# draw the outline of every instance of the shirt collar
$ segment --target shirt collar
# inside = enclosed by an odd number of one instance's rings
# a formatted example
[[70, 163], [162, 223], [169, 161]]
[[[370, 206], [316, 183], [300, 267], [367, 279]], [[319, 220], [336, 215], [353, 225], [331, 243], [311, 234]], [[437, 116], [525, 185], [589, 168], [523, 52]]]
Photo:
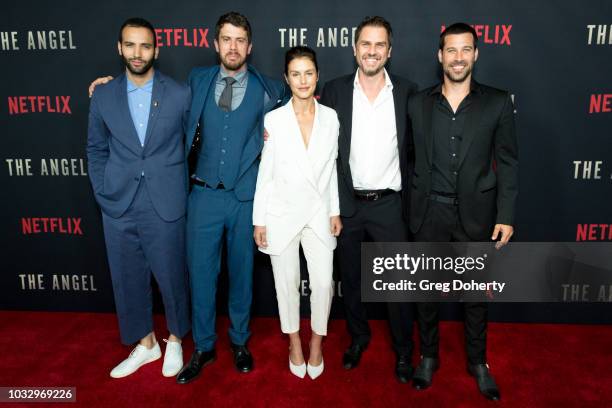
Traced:
[[[470, 94], [474, 93], [483, 94], [484, 92], [480, 84], [476, 82], [476, 81], [472, 79], [470, 85]], [[439, 83], [433, 88], [429, 91], [428, 95], [442, 94], [442, 83]]]
[[[393, 84], [390, 79], [388, 73], [384, 67], [383, 69], [385, 80], [385, 87], [391, 90], [393, 89]], [[354, 80], [354, 88], [359, 89], [361, 90], [362, 88], [359, 82], [359, 68], [358, 68], [355, 75]]]
[[[248, 70], [245, 70], [240, 72], [233, 76], [233, 77], [237, 82], [236, 86], [237, 85], [243, 87], [245, 86], [245, 84], [247, 77]], [[229, 76], [229, 73], [225, 70], [223, 66], [221, 65], [217, 81], [220, 82], [225, 78]]]
[[146, 82], [143, 86], [139, 87], [134, 84], [128, 77], [127, 80], [127, 93], [140, 89], [149, 93], [152, 93], [153, 85], [153, 78]]

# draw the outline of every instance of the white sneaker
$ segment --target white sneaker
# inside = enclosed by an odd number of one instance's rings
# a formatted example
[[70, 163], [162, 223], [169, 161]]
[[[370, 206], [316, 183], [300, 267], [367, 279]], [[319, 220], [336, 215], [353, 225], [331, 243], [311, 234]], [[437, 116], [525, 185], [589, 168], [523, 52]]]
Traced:
[[307, 366], [307, 370], [308, 374], [313, 380], [320, 376], [323, 372], [324, 368], [324, 362], [322, 358], [321, 364], [317, 366], [313, 366], [309, 364]]
[[161, 352], [158, 342], [150, 350], [140, 344], [136, 346], [130, 354], [127, 359], [124, 360], [109, 373], [112, 378], [120, 378], [125, 377], [135, 372], [143, 365], [155, 361], [161, 357]]
[[176, 376], [183, 366], [183, 356], [181, 343], [165, 340], [163, 341], [167, 343], [165, 352], [163, 365], [162, 369], [162, 373], [164, 377], [171, 377]]

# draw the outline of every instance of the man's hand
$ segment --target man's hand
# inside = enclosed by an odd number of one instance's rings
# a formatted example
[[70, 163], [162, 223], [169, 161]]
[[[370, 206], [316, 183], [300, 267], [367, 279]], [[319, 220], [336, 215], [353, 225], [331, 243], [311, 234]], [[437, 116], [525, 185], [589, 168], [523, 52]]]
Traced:
[[111, 76], [108, 76], [104, 77], [100, 77], [93, 81], [90, 85], [88, 89], [90, 99], [92, 97], [94, 90], [96, 86], [101, 84], [105, 84], [112, 80], [114, 78]]
[[501, 224], [496, 224], [491, 238], [493, 241], [497, 240], [499, 234], [501, 231], [501, 236], [500, 241], [497, 242], [495, 246], [498, 250], [507, 244], [512, 236], [514, 231], [513, 226], [509, 225]]
[[254, 226], [254, 239], [255, 241], [257, 246], [264, 249], [268, 247], [266, 236], [266, 227], [264, 226]]
[[340, 216], [334, 216], [330, 217], [330, 229], [333, 236], [338, 237], [343, 227], [341, 221]]
[[263, 136], [264, 142], [268, 140], [269, 138], [269, 134], [265, 128], [264, 127], [264, 132]]

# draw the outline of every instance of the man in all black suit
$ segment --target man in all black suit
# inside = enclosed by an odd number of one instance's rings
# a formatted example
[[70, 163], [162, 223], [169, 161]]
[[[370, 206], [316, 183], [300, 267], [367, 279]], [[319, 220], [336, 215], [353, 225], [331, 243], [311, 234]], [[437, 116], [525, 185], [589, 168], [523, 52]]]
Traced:
[[[320, 102], [335, 109], [340, 122], [338, 165], [338, 184], [341, 216], [344, 229], [338, 239], [337, 252], [341, 276], [347, 324], [353, 342], [344, 355], [343, 362], [345, 369], [352, 369], [358, 365], [362, 352], [368, 345], [371, 335], [364, 306], [361, 302], [360, 251], [362, 242], [368, 239], [381, 242], [401, 242], [407, 240], [407, 226], [402, 217], [402, 194], [409, 189], [406, 140], [407, 126], [407, 98], [418, 89], [415, 84], [402, 78], [388, 74], [384, 67], [391, 54], [392, 31], [389, 23], [383, 17], [366, 17], [358, 26], [355, 36], [354, 53], [358, 67], [357, 72], [330, 81], [324, 87]], [[393, 344], [397, 357], [395, 370], [397, 378], [402, 382], [408, 382], [412, 376], [411, 356], [413, 347], [412, 335], [413, 317], [413, 305], [404, 303], [388, 303], [388, 312]]]
[[[410, 227], [416, 241], [427, 242], [472, 241], [501, 240], [496, 244], [498, 248], [507, 243], [513, 234], [514, 210], [518, 189], [518, 165], [513, 106], [509, 93], [472, 81], [472, 69], [478, 57], [477, 37], [473, 28], [466, 24], [458, 23], [450, 26], [441, 34], [438, 55], [444, 74], [443, 83], [418, 93], [410, 99], [408, 112], [410, 117], [415, 160], [410, 197]], [[465, 337], [469, 371], [476, 379], [481, 393], [491, 400], [500, 399], [499, 389], [489, 371], [486, 358], [487, 304], [465, 302]], [[419, 303], [417, 307], [421, 342], [422, 359], [414, 374], [413, 387], [424, 390], [431, 385], [433, 374], [439, 365], [438, 303]]]

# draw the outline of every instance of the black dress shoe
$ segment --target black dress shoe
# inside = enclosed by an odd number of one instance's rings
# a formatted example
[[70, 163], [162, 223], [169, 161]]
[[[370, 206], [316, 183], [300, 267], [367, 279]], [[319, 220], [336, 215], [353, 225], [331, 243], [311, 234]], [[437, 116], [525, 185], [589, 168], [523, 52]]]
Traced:
[[343, 365], [345, 369], [349, 370], [354, 368], [358, 366], [361, 356], [366, 347], [360, 344], [352, 343], [350, 347], [346, 350], [343, 356]]
[[186, 384], [198, 378], [201, 373], [202, 368], [210, 364], [215, 361], [216, 357], [216, 353], [214, 349], [209, 351], [200, 351], [196, 350], [194, 351], [188, 364], [181, 369], [177, 376], [177, 383], [182, 384]]
[[496, 401], [500, 400], [500, 393], [494, 379], [489, 372], [489, 367], [485, 364], [478, 364], [474, 365], [468, 365], [468, 372], [476, 379], [478, 387], [482, 395], [491, 400]]
[[246, 345], [237, 345], [232, 343], [231, 348], [233, 355], [234, 359], [234, 363], [237, 370], [243, 373], [247, 373], [251, 371], [253, 367], [253, 358]]
[[413, 387], [418, 390], [423, 390], [431, 386], [434, 372], [439, 368], [439, 359], [430, 357], [422, 357], [421, 361], [414, 373], [412, 380]]
[[398, 380], [402, 383], [408, 383], [412, 377], [414, 372], [414, 369], [411, 364], [411, 355], [398, 355], [396, 360], [395, 371], [396, 376]]

